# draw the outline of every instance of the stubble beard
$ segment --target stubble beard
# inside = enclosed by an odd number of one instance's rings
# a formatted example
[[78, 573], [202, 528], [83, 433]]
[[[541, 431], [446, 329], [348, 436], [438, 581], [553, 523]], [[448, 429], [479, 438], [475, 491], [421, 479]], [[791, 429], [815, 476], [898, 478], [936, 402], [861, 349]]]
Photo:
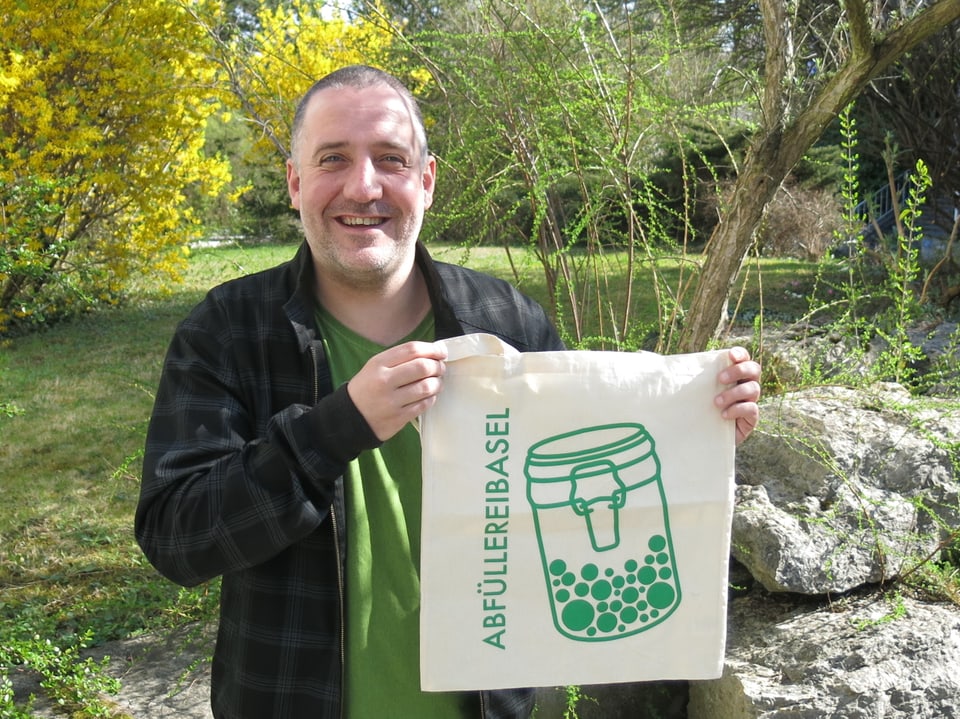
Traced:
[[412, 266], [416, 234], [416, 229], [411, 222], [406, 222], [400, 238], [390, 238], [385, 242], [363, 246], [359, 243], [351, 244], [322, 229], [314, 233], [312, 237], [308, 233], [308, 239], [320, 279], [327, 282], [333, 282], [355, 291], [370, 292], [383, 292], [395, 280], [404, 280], [399, 275], [409, 271]]

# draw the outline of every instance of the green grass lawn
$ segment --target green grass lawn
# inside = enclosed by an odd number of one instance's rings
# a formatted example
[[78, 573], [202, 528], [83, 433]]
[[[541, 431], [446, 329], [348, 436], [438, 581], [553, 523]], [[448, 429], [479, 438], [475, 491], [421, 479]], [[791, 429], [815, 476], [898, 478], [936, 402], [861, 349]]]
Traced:
[[[168, 291], [142, 291], [120, 308], [97, 311], [6, 342], [0, 349], [0, 619], [0, 679], [4, 662], [12, 662], [10, 647], [38, 635], [59, 644], [96, 643], [213, 616], [217, 598], [217, 584], [184, 591], [160, 578], [143, 558], [132, 536], [132, 520], [138, 494], [141, 450], [165, 347], [176, 325], [210, 285], [275, 264], [292, 256], [296, 247], [257, 246], [197, 250], [191, 258], [183, 284]], [[779, 293], [776, 304], [804, 312], [803, 288], [812, 283], [813, 266], [779, 259], [764, 264], [764, 293]], [[435, 257], [515, 279], [502, 249], [433, 248]], [[542, 302], [548, 303], [542, 274], [533, 258], [518, 250], [512, 253], [520, 287]], [[652, 293], [649, 287], [637, 286], [637, 321], [651, 311]], [[743, 304], [760, 307], [759, 283], [750, 280]]]

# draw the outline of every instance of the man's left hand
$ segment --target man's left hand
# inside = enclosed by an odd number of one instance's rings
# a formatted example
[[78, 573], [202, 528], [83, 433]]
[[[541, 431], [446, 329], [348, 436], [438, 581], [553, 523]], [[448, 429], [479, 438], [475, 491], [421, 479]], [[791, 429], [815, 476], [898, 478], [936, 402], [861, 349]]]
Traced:
[[759, 411], [758, 402], [761, 390], [760, 384], [761, 368], [758, 362], [752, 360], [748, 351], [742, 347], [735, 347], [729, 350], [731, 365], [719, 373], [718, 380], [721, 384], [732, 385], [715, 398], [715, 403], [721, 410], [721, 414], [724, 419], [734, 420], [736, 424], [736, 441], [738, 445], [746, 439], [756, 426], [759, 419]]

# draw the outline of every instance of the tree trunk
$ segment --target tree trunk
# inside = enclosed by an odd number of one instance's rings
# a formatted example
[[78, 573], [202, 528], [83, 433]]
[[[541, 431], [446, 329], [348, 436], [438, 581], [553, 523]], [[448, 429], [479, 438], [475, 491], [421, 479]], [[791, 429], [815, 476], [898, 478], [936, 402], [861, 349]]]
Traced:
[[741, 267], [753, 243], [754, 234], [762, 219], [766, 206], [773, 197], [786, 173], [772, 172], [770, 164], [765, 164], [764, 160], [776, 160], [778, 143], [768, 136], [762, 146], [747, 159], [737, 178], [729, 207], [725, 209], [705, 249], [705, 260], [698, 278], [694, 295], [681, 335], [680, 351], [691, 352], [704, 350], [711, 340], [718, 336], [725, 319], [728, 301]]

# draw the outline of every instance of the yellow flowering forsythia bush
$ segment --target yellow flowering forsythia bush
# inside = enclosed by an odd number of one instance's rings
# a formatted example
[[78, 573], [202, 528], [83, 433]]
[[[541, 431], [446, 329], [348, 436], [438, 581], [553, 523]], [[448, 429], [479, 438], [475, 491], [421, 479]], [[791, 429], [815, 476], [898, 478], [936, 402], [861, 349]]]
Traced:
[[207, 117], [221, 110], [214, 90], [217, 68], [209, 58], [208, 34], [190, 19], [196, 11], [213, 18], [219, 5], [211, 0], [64, 0], [55, 3], [5, 2], [0, 10], [0, 332], [14, 323], [42, 323], [47, 317], [96, 303], [116, 301], [129, 278], [150, 268], [176, 274], [184, 246], [199, 230], [185, 202], [185, 192], [217, 194], [230, 178], [226, 162], [203, 156], [204, 130]]
[[328, 17], [321, 13], [328, 3], [318, 3], [313, 0], [290, 0], [271, 9], [265, 3], [258, 12], [259, 28], [252, 38], [253, 52], [233, 51], [233, 58], [243, 58], [243, 69], [237, 73], [234, 91], [243, 99], [245, 111], [255, 119], [263, 130], [257, 149], [279, 151], [285, 159], [289, 143], [291, 122], [296, 102], [317, 79], [342, 66], [357, 63], [388, 67], [395, 36], [390, 29], [359, 17], [353, 20], [342, 14], [330, 13]]

